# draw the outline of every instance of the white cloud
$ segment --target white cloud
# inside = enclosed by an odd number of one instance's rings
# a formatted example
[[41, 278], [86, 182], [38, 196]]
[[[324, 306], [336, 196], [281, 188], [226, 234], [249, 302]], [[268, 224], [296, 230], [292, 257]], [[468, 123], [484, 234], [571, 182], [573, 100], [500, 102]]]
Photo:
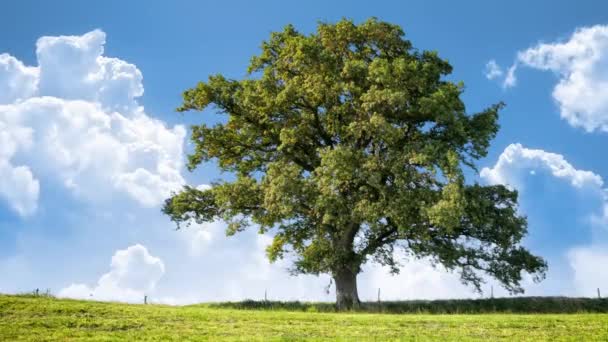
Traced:
[[[124, 193], [143, 206], [155, 206], [184, 183], [181, 173], [183, 166], [183, 143], [186, 133], [183, 126], [167, 127], [163, 122], [149, 117], [135, 99], [143, 94], [142, 75], [135, 65], [113, 58], [103, 56], [105, 35], [102, 31], [96, 30], [80, 36], [41, 37], [37, 43], [38, 67], [27, 67], [13, 57], [0, 54], [0, 168], [4, 181], [0, 183], [0, 194], [16, 212], [23, 216], [32, 214], [36, 209], [39, 192], [44, 192], [46, 182], [57, 180], [77, 196], [90, 200], [111, 200], [115, 192]], [[15, 159], [24, 165], [13, 166]]]
[[507, 71], [507, 72], [502, 84], [503, 88], [509, 88], [514, 87], [517, 83], [517, 79], [515, 73], [517, 69], [517, 64], [513, 64]]
[[189, 227], [184, 228], [177, 232], [182, 240], [187, 244], [189, 253], [192, 256], [196, 257], [200, 256], [211, 247], [212, 242], [217, 239], [226, 238], [225, 233], [225, 225], [217, 220], [213, 222], [208, 222], [201, 224], [193, 224]]
[[[36, 172], [57, 179], [76, 194], [89, 199], [104, 197], [109, 198], [115, 190], [124, 192], [143, 205], [150, 206], [158, 204], [172, 191], [184, 183], [180, 173], [182, 162], [182, 142], [185, 135], [184, 129], [179, 126], [169, 130], [159, 121], [150, 118], [142, 112], [133, 113], [132, 117], [128, 118], [119, 113], [104, 113], [97, 104], [78, 100], [65, 100], [52, 97], [31, 98], [15, 105], [0, 106], [0, 120], [7, 122], [16, 130], [27, 130], [31, 132], [27, 146], [21, 146], [20, 158], [26, 160]], [[101, 182], [106, 187], [98, 187]]]
[[571, 249], [567, 255], [571, 267], [574, 273], [574, 281], [578, 296], [595, 297], [597, 288], [603, 289], [604, 293], [608, 292], [608, 272], [605, 271], [608, 264], [608, 246], [595, 246], [591, 247], [579, 247]]
[[0, 160], [0, 196], [6, 198], [12, 209], [22, 216], [26, 216], [31, 214], [36, 210], [39, 191], [39, 182], [33, 176], [30, 169], [26, 166], [22, 166], [14, 167], [7, 162]]
[[12, 103], [31, 96], [35, 94], [37, 90], [38, 74], [38, 68], [32, 67], [26, 67], [22, 62], [11, 56], [5, 53], [0, 54], [0, 104]]
[[492, 80], [501, 77], [503, 74], [502, 68], [497, 64], [495, 60], [490, 60], [486, 65], [484, 73], [487, 79]]
[[594, 213], [589, 217], [589, 222], [596, 226], [603, 227], [608, 227], [608, 190], [604, 186], [603, 177], [591, 171], [577, 169], [566, 160], [562, 155], [545, 151], [540, 149], [528, 149], [517, 143], [508, 145], [492, 168], [484, 167], [480, 173], [481, 178], [490, 184], [503, 184], [521, 190], [525, 187], [523, 178], [526, 174], [535, 176], [538, 170], [547, 170], [553, 177], [567, 181], [574, 188], [587, 191], [591, 194], [595, 194], [602, 202], [602, 212]]
[[[33, 175], [30, 168], [24, 165], [14, 166], [11, 161], [20, 146], [31, 146], [31, 130], [23, 127], [16, 127], [3, 121], [0, 115], [0, 198], [4, 199], [12, 209], [22, 216], [26, 216], [34, 212], [37, 206], [37, 202], [39, 193], [39, 182]], [[0, 108], [4, 107], [0, 104]]]
[[98, 29], [80, 36], [43, 37], [38, 40], [36, 52], [39, 64], [40, 72], [39, 90], [41, 95], [58, 97], [65, 99], [76, 99], [99, 103], [107, 110], [128, 111], [138, 106], [135, 98], [143, 95], [142, 75], [136, 66], [116, 58], [110, 58], [103, 56], [106, 34]]
[[[591, 235], [590, 244], [574, 247], [569, 247], [565, 250], [556, 251], [566, 253], [564, 258], [569, 264], [571, 271], [557, 270], [561, 274], [572, 278], [559, 280], [561, 283], [570, 282], [575, 295], [591, 296], [596, 288], [608, 283], [608, 273], [603, 265], [608, 264], [608, 255], [605, 251], [605, 247], [598, 244], [600, 237], [606, 234], [608, 225], [608, 189], [605, 189], [602, 177], [590, 171], [577, 169], [568, 162], [562, 155], [548, 152], [538, 149], [528, 149], [519, 144], [511, 144], [503, 151], [495, 165], [491, 168], [482, 168], [481, 177], [490, 184], [501, 184], [510, 186], [520, 190], [525, 189], [525, 182], [523, 178], [527, 175], [537, 175], [537, 171], [544, 171], [552, 177], [565, 181], [582, 195], [593, 200], [590, 216], [577, 222], [589, 224], [589, 231], [578, 230], [576, 234], [580, 237]], [[558, 233], [561, 227], [552, 228], [554, 233]], [[597, 212], [596, 202], [600, 204], [601, 211]], [[567, 227], [571, 232], [578, 227]], [[572, 200], [565, 197], [564, 201]], [[580, 197], [575, 201], [581, 201]]]
[[492, 168], [484, 167], [481, 171], [480, 176], [491, 184], [501, 184], [508, 185], [521, 189], [523, 185], [518, 177], [520, 171], [525, 170], [543, 169], [547, 170], [555, 177], [566, 180], [573, 186], [577, 188], [588, 188], [597, 190], [601, 190], [603, 186], [603, 181], [600, 176], [590, 171], [576, 169], [569, 163], [565, 159], [562, 155], [548, 152], [538, 149], [529, 149], [524, 147], [520, 144], [516, 143], [506, 147], [496, 163]]
[[503, 84], [506, 87], [514, 86], [516, 82], [515, 72], [517, 65], [521, 65], [544, 71], [553, 71], [560, 79], [554, 88], [552, 95], [559, 106], [561, 117], [574, 127], [580, 127], [589, 132], [598, 130], [608, 132], [608, 25], [597, 25], [595, 26], [578, 28], [567, 40], [550, 43], [541, 43], [528, 49], [518, 52], [516, 63], [511, 67]]
[[139, 302], [143, 301], [144, 296], [154, 292], [157, 283], [165, 273], [165, 267], [162, 260], [149, 254], [148, 250], [140, 244], [136, 244], [124, 250], [119, 250], [113, 255], [110, 267], [110, 271], [101, 276], [95, 286], [91, 287], [85, 284], [72, 284], [58, 292], [58, 296], [71, 298], [133, 302]]
[[[364, 272], [360, 277], [360, 295], [364, 300], [377, 300], [377, 290], [380, 289], [382, 300], [434, 299], [478, 297], [471, 287], [462, 284], [457, 273], [449, 272], [439, 266], [434, 268], [429, 260], [425, 259], [418, 260], [410, 259], [402, 262], [399, 274], [395, 275], [390, 274], [388, 267], [381, 267], [375, 264], [369, 264], [364, 267]], [[489, 288], [483, 288], [487, 295]]]

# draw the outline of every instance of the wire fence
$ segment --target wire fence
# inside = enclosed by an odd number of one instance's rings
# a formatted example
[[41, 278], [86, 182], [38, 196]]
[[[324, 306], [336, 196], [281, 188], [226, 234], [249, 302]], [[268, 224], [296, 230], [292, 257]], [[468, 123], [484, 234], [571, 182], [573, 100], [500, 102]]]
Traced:
[[[482, 297], [474, 299], [396, 300], [383, 300], [381, 287], [377, 289], [376, 301], [363, 301], [356, 310], [371, 312], [400, 313], [487, 313], [498, 312], [521, 313], [564, 313], [593, 312], [608, 313], [608, 298], [602, 298], [601, 289], [597, 287], [595, 295], [587, 297], [546, 296], [528, 297], [494, 297], [494, 290], [492, 285], [489, 297]], [[265, 288], [262, 299], [256, 300], [248, 299], [232, 302], [201, 303], [201, 305], [212, 307], [243, 309], [292, 310], [298, 311], [327, 312], [336, 311], [335, 303], [330, 302], [284, 301], [269, 299], [270, 292]], [[44, 297], [55, 298], [50, 289], [43, 289], [37, 288], [31, 292], [20, 294], [23, 296]], [[147, 294], [143, 294], [140, 304], [167, 304], [153, 299]], [[92, 293], [87, 300], [99, 300]]]

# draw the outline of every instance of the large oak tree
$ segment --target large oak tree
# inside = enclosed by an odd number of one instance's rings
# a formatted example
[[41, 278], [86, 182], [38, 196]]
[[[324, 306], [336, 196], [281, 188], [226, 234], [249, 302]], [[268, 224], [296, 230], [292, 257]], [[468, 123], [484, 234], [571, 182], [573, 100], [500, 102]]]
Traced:
[[347, 19], [334, 24], [320, 23], [315, 33], [306, 35], [289, 26], [263, 43], [261, 54], [252, 58], [246, 79], [236, 80], [216, 75], [186, 91], [179, 112], [209, 108], [228, 119], [221, 124], [193, 126], [191, 138], [195, 146], [188, 165], [191, 170], [204, 161], [215, 160], [221, 169], [235, 174], [235, 181], [222, 181], [205, 190], [188, 186], [167, 200], [163, 209], [178, 225], [222, 219], [228, 222], [228, 236], [255, 225], [260, 232], [274, 234], [274, 240], [266, 251], [271, 262], [290, 253], [294, 259], [293, 272], [331, 275], [335, 282], [338, 308], [349, 308], [359, 305], [356, 279], [364, 263], [373, 260], [398, 272], [399, 264], [394, 252], [398, 247], [414, 258], [425, 257], [460, 274], [462, 281], [479, 289], [486, 275], [493, 277], [512, 293], [522, 292], [520, 282], [525, 271], [539, 280], [545, 276], [546, 263], [520, 245], [527, 231], [526, 219], [517, 213], [517, 193], [501, 185], [487, 186], [465, 182], [464, 168], [475, 170], [475, 161], [486, 155], [490, 140], [497, 134], [500, 103], [476, 114], [467, 114], [461, 96], [464, 86], [445, 79], [452, 70], [451, 65], [434, 52], [415, 50], [399, 26], [371, 19], [357, 25]]

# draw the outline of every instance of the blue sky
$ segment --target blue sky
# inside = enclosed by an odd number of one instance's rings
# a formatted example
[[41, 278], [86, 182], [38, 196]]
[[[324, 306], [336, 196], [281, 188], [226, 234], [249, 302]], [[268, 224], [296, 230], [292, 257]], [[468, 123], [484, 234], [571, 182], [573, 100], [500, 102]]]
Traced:
[[[146, 292], [158, 301], [182, 303], [200, 300], [258, 298], [268, 288], [276, 298], [332, 299], [322, 291], [328, 277], [289, 277], [284, 269], [287, 264], [268, 265], [262, 251], [269, 238], [251, 231], [230, 239], [223, 237], [221, 221], [178, 233], [159, 211], [160, 200], [168, 190], [183, 183], [205, 184], [222, 177], [211, 163], [190, 174], [182, 166], [187, 149], [187, 125], [218, 119], [211, 115], [175, 114], [183, 90], [217, 72], [235, 78], [243, 77], [250, 57], [258, 52], [261, 41], [290, 22], [303, 32], [313, 32], [318, 21], [336, 21], [345, 17], [359, 22], [371, 16], [401, 25], [416, 48], [436, 50], [455, 67], [451, 79], [465, 81], [464, 101], [471, 112], [502, 100], [508, 105], [501, 114], [502, 127], [486, 158], [480, 161], [481, 176], [471, 175], [470, 181], [507, 184], [521, 191], [521, 212], [529, 217], [530, 233], [525, 244], [549, 260], [550, 271], [546, 282], [526, 285], [529, 294], [594, 295], [590, 290], [608, 282], [602, 263], [607, 261], [608, 210], [603, 178], [608, 176], [608, 163], [603, 155], [608, 133], [608, 6], [596, 1], [472, 2], [457, 4], [447, 1], [352, 1], [262, 2], [232, 1], [212, 2], [108, 1], [100, 2], [62, 1], [52, 2], [18, 1], [5, 3], [0, 14], [0, 55], [0, 94], [0, 171], [0, 273], [0, 292], [19, 292], [43, 287], [66, 296], [137, 301]], [[369, 264], [361, 278], [361, 297], [372, 298], [377, 286], [394, 298], [476, 297], [455, 276], [432, 268], [424, 260], [406, 263], [401, 276], [391, 277], [382, 268]], [[495, 62], [494, 76], [487, 73], [490, 61]], [[515, 70], [510, 82], [507, 75], [511, 66]], [[226, 264], [235, 264], [229, 273]]]

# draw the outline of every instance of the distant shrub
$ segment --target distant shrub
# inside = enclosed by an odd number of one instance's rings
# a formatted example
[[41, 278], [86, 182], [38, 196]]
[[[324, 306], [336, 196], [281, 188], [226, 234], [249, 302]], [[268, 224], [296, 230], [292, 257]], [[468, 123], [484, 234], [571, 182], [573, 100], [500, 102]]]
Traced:
[[[579, 313], [583, 312], [598, 313], [608, 313], [608, 298], [536, 297], [513, 297], [511, 298], [476, 299], [425, 300], [394, 301], [378, 302], [363, 302], [357, 312], [400, 313], [462, 314], [489, 313]], [[322, 303], [291, 301], [286, 302], [276, 301], [262, 301], [246, 300], [239, 302], [229, 302], [206, 304], [211, 307], [251, 310], [278, 310], [316, 312], [335, 312], [336, 308], [334, 303]]]
[[39, 289], [35, 289], [30, 292], [26, 292], [17, 294], [17, 296], [24, 297], [38, 297], [55, 298], [55, 296], [51, 293], [50, 289], [43, 290]]

